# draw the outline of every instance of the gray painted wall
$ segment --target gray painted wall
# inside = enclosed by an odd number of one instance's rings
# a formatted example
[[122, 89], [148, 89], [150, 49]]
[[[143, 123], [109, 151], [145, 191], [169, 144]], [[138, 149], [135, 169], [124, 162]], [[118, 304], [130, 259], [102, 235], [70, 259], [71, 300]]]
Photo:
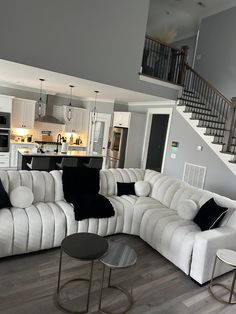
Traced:
[[236, 7], [212, 16], [203, 19], [200, 26], [200, 32], [195, 64], [195, 69], [204, 77], [208, 80], [227, 97], [230, 99], [236, 95], [235, 85], [236, 77], [236, 60], [235, 56], [236, 46], [235, 28], [236, 26], [235, 22], [236, 16]]
[[[184, 167], [184, 163], [187, 162], [207, 167], [205, 186], [206, 189], [231, 198], [236, 200], [236, 193], [235, 189], [236, 183], [236, 178], [232, 173], [194, 130], [177, 111], [175, 108], [173, 111], [172, 120], [169, 137], [166, 156], [166, 160], [163, 172], [167, 175], [182, 179]], [[179, 147], [176, 154], [176, 159], [171, 159], [171, 141], [179, 141]], [[203, 146], [203, 150], [198, 152], [197, 148], [198, 145]]]
[[149, 4], [149, 0], [101, 0], [97, 1], [91, 0], [72, 0], [68, 1], [62, 0], [10, 0], [0, 2], [0, 36], [1, 40], [0, 51], [0, 58], [49, 70], [128, 89], [176, 100], [177, 92], [168, 88], [139, 80], [138, 74], [141, 66], [146, 27]]
[[192, 66], [193, 62], [194, 53], [196, 41], [196, 36], [194, 36], [178, 41], [172, 43], [173, 46], [179, 48], [179, 49], [183, 46], [187, 45], [189, 48], [188, 52], [188, 56], [187, 61], [190, 66]]

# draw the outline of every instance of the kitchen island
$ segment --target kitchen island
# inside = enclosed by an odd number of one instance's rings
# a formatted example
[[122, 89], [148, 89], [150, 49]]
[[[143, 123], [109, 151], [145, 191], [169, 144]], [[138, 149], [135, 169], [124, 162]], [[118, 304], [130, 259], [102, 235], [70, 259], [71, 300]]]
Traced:
[[45, 158], [49, 159], [49, 164], [48, 169], [42, 169], [49, 171], [61, 168], [57, 165], [63, 165], [63, 161], [68, 158], [72, 158], [77, 160], [76, 165], [78, 167], [86, 165], [92, 167], [98, 168], [102, 168], [102, 166], [95, 166], [98, 164], [102, 165], [103, 160], [105, 156], [97, 154], [90, 154], [85, 151], [69, 151], [66, 153], [48, 151], [35, 153], [32, 149], [18, 149], [17, 170], [30, 170], [28, 165], [31, 164], [33, 158], [37, 159], [40, 162], [39, 158]]

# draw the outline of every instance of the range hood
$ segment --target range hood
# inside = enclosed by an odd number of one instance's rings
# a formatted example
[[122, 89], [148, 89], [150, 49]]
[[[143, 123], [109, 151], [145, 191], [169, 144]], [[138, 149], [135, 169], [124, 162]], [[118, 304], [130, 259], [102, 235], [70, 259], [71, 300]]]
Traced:
[[[55, 117], [53, 115], [53, 105], [51, 101], [50, 101], [53, 96], [51, 95], [47, 95], [46, 100], [46, 106], [45, 115], [41, 116], [34, 120], [38, 122], [48, 123], [64, 125], [65, 123], [61, 121]], [[37, 111], [37, 108], [36, 109]]]

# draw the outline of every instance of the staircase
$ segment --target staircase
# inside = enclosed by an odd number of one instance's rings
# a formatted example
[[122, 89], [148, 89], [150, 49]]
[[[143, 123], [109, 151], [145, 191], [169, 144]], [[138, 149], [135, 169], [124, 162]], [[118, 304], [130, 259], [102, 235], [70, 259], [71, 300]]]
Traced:
[[180, 50], [161, 42], [146, 35], [141, 69], [141, 74], [178, 85], [183, 86], [182, 95], [178, 98], [177, 105], [177, 109], [184, 118], [194, 129], [232, 172], [236, 175], [236, 97], [230, 101], [186, 63], [188, 46], [183, 46]]
[[236, 98], [231, 101], [226, 98], [207, 81], [203, 78], [187, 64], [185, 66], [185, 73], [183, 83], [183, 91], [181, 97], [178, 98], [178, 104], [177, 109], [186, 120], [204, 140], [215, 152], [219, 157], [236, 176], [236, 117], [235, 113], [236, 103]]

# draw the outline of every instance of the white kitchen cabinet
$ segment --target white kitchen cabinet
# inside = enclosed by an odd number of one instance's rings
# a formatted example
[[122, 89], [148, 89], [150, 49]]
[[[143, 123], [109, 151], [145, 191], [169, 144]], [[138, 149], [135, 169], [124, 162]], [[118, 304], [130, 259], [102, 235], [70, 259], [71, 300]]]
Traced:
[[20, 143], [11, 143], [10, 146], [10, 167], [16, 168], [17, 166], [18, 150], [19, 149], [25, 149], [27, 150], [33, 148], [34, 144]]
[[12, 110], [12, 127], [15, 128], [27, 128], [31, 129], [34, 128], [35, 110], [35, 101], [28, 100], [22, 99], [13, 99]]
[[9, 154], [8, 152], [4, 153], [6, 152], [0, 152], [0, 168], [9, 168], [10, 160]]
[[113, 119], [113, 127], [123, 127], [128, 128], [130, 124], [131, 114], [130, 112], [120, 112], [116, 111], [118, 112], [114, 112]]
[[13, 97], [2, 95], [0, 95], [0, 112], [7, 112], [11, 113], [12, 111], [12, 101]]
[[[65, 127], [64, 131], [67, 132], [72, 132], [81, 134], [83, 133], [87, 133], [89, 116], [88, 111], [85, 109], [76, 107], [62, 106], [54, 105], [53, 108], [53, 116], [60, 120], [60, 121], [65, 122]], [[69, 111], [71, 108], [71, 120], [69, 121], [68, 119]]]

